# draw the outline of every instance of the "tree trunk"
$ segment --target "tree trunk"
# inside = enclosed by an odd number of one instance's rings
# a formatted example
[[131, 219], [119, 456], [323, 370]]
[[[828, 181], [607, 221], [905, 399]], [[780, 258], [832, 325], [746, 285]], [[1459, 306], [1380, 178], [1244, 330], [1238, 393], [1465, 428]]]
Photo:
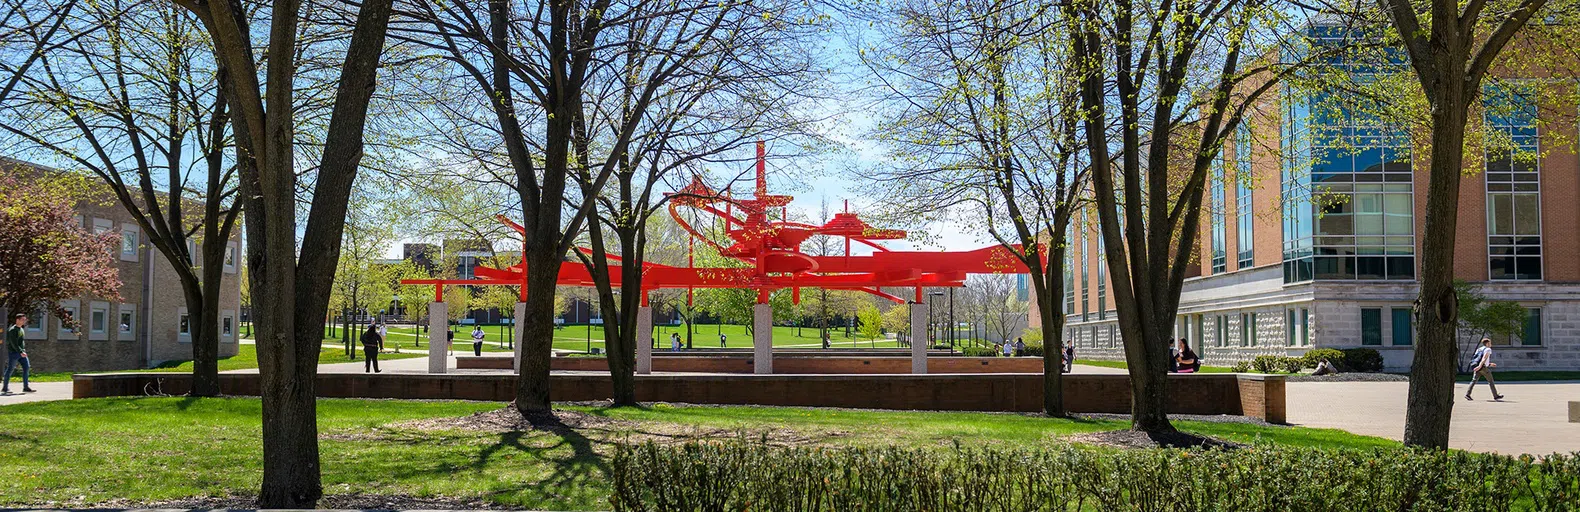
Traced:
[[559, 251], [555, 247], [555, 241], [528, 249], [527, 296], [525, 303], [525, 320], [522, 327], [522, 339], [517, 341], [523, 344], [517, 386], [516, 408], [524, 416], [530, 417], [550, 414], [552, 407], [550, 396], [550, 359], [552, 352], [554, 293], [561, 262]]
[[1457, 297], [1453, 289], [1453, 266], [1457, 228], [1457, 212], [1463, 160], [1464, 135], [1469, 97], [1460, 84], [1464, 83], [1462, 73], [1449, 73], [1441, 80], [1432, 114], [1433, 136], [1421, 259], [1419, 338], [1412, 362], [1404, 440], [1407, 446], [1447, 449], [1455, 390], [1454, 383], [1458, 350], [1456, 338], [1457, 314]]

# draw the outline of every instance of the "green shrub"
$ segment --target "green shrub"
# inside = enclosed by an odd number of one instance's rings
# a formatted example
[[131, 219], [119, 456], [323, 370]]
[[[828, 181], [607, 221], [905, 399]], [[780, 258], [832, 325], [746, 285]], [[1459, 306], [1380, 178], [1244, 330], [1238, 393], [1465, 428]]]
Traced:
[[1042, 357], [1045, 353], [1043, 345], [1039, 344], [1034, 345], [1032, 344], [1027, 344], [1023, 350], [1022, 355], [1030, 357]]
[[609, 503], [615, 511], [686, 510], [821, 511], [926, 511], [1033, 510], [1344, 511], [1398, 510], [1403, 511], [1573, 510], [1580, 497], [1580, 454], [1514, 458], [1457, 451], [1406, 449], [1342, 450], [1265, 446], [1233, 450], [1099, 450], [1067, 444], [1033, 449], [963, 448], [946, 449], [778, 447], [741, 440], [719, 443], [619, 445], [607, 469], [614, 487]]
[[1348, 371], [1363, 372], [1380, 372], [1383, 368], [1383, 360], [1380, 354], [1377, 350], [1366, 348], [1350, 348], [1342, 350], [1343, 356], [1343, 365]]
[[971, 346], [961, 347], [960, 351], [964, 356], [971, 357], [995, 357], [1000, 354], [990, 346], [986, 347]]
[[1304, 360], [1301, 358], [1281, 356], [1280, 355], [1278, 363], [1279, 370], [1289, 374], [1298, 373], [1305, 367]]
[[1320, 361], [1326, 359], [1332, 364], [1337, 365], [1342, 365], [1345, 356], [1343, 352], [1337, 349], [1325, 348], [1309, 350], [1302, 358], [1305, 368], [1316, 368]]
[[1251, 372], [1252, 368], [1252, 364], [1248, 361], [1237, 361], [1231, 368], [1233, 372], [1238, 373], [1247, 373]]
[[1281, 356], [1269, 355], [1258, 355], [1251, 362], [1251, 366], [1253, 370], [1259, 373], [1273, 373], [1281, 366]]

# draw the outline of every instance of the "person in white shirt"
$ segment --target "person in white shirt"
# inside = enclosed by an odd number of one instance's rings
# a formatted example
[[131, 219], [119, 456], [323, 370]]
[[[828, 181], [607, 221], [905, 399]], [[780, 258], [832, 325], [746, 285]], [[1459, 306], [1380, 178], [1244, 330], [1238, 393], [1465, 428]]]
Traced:
[[1500, 400], [1504, 397], [1497, 392], [1491, 369], [1497, 366], [1492, 361], [1493, 352], [1491, 346], [1491, 339], [1483, 338], [1480, 342], [1480, 346], [1473, 355], [1472, 362], [1473, 366], [1471, 383], [1465, 394], [1466, 400], [1473, 400], [1471, 393], [1475, 386], [1478, 377], [1484, 377], [1493, 395], [1494, 400]]
[[481, 357], [481, 350], [486, 334], [480, 325], [476, 325], [471, 334], [473, 341], [474, 356]]

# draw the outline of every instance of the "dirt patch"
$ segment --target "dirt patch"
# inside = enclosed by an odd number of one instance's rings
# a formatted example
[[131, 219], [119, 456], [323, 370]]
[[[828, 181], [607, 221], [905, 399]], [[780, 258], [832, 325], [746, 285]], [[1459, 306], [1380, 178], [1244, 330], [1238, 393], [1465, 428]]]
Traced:
[[583, 431], [615, 431], [633, 428], [636, 423], [583, 412], [563, 410], [556, 411], [551, 415], [529, 418], [524, 416], [511, 405], [497, 410], [477, 413], [463, 417], [429, 418], [391, 424], [391, 428], [427, 431], [456, 430], [494, 434], [537, 430], [553, 432], [570, 430]]
[[1063, 439], [1071, 442], [1130, 449], [1151, 448], [1208, 448], [1235, 449], [1243, 447], [1243, 445], [1215, 438], [1182, 432], [1162, 433], [1150, 433], [1126, 429], [1070, 435]]
[[[460, 498], [439, 496], [417, 497], [406, 495], [344, 494], [324, 496], [317, 504], [318, 509], [365, 510], [455, 510], [504, 509], [479, 498]], [[257, 509], [257, 501], [255, 496], [234, 495], [221, 497], [196, 497], [170, 501], [148, 503], [119, 499], [92, 504], [96, 508], [138, 509]]]

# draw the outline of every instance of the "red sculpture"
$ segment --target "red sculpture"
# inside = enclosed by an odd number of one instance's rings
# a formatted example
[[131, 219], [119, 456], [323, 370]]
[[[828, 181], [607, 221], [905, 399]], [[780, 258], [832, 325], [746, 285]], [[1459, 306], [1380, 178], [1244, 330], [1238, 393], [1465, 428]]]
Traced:
[[[796, 303], [802, 287], [856, 290], [904, 303], [902, 298], [880, 291], [880, 287], [914, 287], [916, 302], [922, 301], [922, 287], [963, 287], [967, 273], [1028, 273], [1027, 268], [1002, 245], [962, 252], [891, 251], [876, 241], [905, 238], [905, 231], [871, 228], [854, 213], [842, 212], [821, 226], [782, 220], [791, 196], [767, 194], [764, 147], [761, 141], [757, 145], [756, 191], [751, 199], [736, 199], [708, 188], [698, 177], [678, 192], [670, 193], [670, 215], [693, 239], [712, 247], [721, 255], [747, 264], [743, 267], [696, 268], [644, 263], [642, 289], [750, 288], [758, 291], [758, 303], [767, 303], [770, 292], [790, 288]], [[477, 280], [403, 280], [402, 284], [436, 284], [436, 301], [441, 301], [444, 285], [522, 285], [525, 280], [525, 262], [503, 269], [476, 267]], [[719, 217], [732, 244], [725, 246], [702, 234], [682, 218], [678, 209], [685, 207]], [[801, 244], [816, 234], [844, 237], [844, 255], [814, 256], [801, 252]], [[572, 286], [595, 285], [585, 265], [567, 263], [561, 267], [557, 284]], [[852, 241], [873, 247], [871, 255], [851, 255]], [[611, 285], [618, 287], [622, 283], [618, 265], [610, 265]], [[524, 228], [500, 215], [498, 219], [524, 234]], [[768, 218], [774, 208], [780, 208], [781, 221]]]

